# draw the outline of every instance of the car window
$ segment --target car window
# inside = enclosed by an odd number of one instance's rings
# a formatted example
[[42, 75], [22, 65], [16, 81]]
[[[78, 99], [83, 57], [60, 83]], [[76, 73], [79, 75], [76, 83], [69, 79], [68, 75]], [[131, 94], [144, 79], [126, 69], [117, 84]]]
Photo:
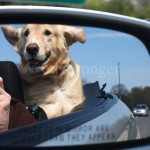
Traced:
[[145, 106], [141, 106], [141, 108], [145, 108]]

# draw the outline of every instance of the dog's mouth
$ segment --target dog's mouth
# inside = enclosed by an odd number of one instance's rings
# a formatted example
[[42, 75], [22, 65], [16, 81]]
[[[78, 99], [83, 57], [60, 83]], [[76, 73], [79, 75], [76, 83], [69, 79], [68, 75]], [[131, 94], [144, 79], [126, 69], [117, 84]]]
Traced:
[[32, 58], [28, 61], [29, 63], [29, 67], [35, 68], [36, 67], [42, 66], [42, 64], [43, 64], [48, 60], [48, 56], [47, 58], [46, 56], [44, 60], [40, 60]]
[[30, 59], [28, 61], [29, 66], [31, 73], [36, 73], [42, 71], [43, 71], [44, 67], [43, 66], [48, 62], [50, 55], [49, 53], [46, 55], [45, 56], [43, 59], [38, 59], [33, 57]]

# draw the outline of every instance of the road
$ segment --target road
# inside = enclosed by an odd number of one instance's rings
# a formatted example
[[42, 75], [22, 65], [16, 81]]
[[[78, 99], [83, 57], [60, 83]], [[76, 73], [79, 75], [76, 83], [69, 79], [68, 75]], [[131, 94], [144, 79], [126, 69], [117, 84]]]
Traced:
[[139, 130], [141, 138], [148, 137], [150, 137], [150, 114], [149, 112], [149, 116], [145, 117], [135, 117], [135, 119], [139, 128]]

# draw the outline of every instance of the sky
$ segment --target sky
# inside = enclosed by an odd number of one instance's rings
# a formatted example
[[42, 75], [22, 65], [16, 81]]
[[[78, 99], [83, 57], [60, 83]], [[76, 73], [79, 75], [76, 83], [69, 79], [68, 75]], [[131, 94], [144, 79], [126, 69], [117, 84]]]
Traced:
[[[69, 56], [81, 66], [81, 72], [82, 78], [86, 80], [91, 83], [94, 82], [99, 81], [100, 87], [105, 83], [107, 83], [106, 90], [108, 92], [111, 90], [112, 86], [119, 83], [118, 63], [119, 63], [120, 75], [120, 82], [126, 86], [129, 91], [134, 87], [139, 87], [150, 86], [150, 59], [147, 50], [142, 42], [135, 37], [128, 34], [123, 33], [116, 31], [105, 29], [99, 28], [81, 27], [84, 29], [86, 37], [86, 42], [83, 44], [77, 42], [70, 46], [69, 52]], [[1, 30], [0, 31], [0, 61], [4, 60], [8, 60], [12, 61], [16, 63], [20, 63], [20, 57], [15, 51], [12, 45], [9, 44], [5, 38]], [[18, 27], [21, 25], [12, 25]]]

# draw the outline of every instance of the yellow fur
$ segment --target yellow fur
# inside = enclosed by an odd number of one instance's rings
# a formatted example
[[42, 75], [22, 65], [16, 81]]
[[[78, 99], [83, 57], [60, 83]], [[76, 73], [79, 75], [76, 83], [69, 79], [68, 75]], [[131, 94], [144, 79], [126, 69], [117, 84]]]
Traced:
[[[80, 67], [77, 63], [70, 59], [68, 55], [68, 47], [72, 44], [78, 41], [84, 44], [85, 40], [85, 37], [83, 29], [69, 26], [58, 25], [38, 24], [29, 24], [22, 28], [16, 29], [16, 28], [5, 26], [2, 27], [3, 32], [7, 40], [15, 47], [16, 51], [20, 54], [22, 62], [19, 69], [24, 85], [25, 100], [26, 104], [31, 104], [35, 103], [42, 107], [45, 111], [48, 117], [51, 118], [63, 115], [70, 113], [72, 109], [76, 106], [80, 104], [84, 101], [84, 96], [82, 86], [82, 82], [80, 72]], [[38, 45], [39, 49], [38, 53], [36, 54], [35, 59], [40, 60], [44, 59], [46, 54], [50, 54], [48, 60], [40, 66], [38, 71], [32, 74], [29, 68], [28, 61], [30, 57], [26, 51], [26, 46], [33, 43], [35, 43]], [[46, 35], [45, 33], [47, 30], [50, 31], [50, 35]], [[29, 35], [25, 36], [25, 33], [28, 29]], [[61, 73], [56, 73], [59, 71]]]

